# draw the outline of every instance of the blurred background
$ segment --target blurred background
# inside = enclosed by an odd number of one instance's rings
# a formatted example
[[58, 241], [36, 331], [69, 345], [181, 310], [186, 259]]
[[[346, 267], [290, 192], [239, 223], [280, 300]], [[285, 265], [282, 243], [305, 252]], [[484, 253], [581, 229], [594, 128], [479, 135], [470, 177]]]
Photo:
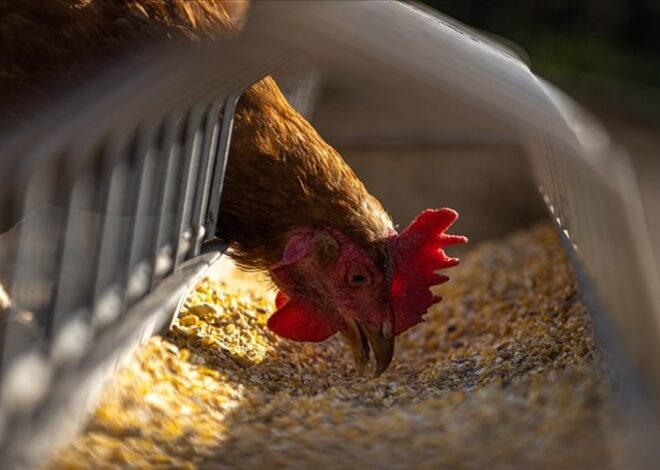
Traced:
[[[634, 155], [645, 155], [660, 159], [658, 141], [655, 135], [660, 123], [660, 0], [546, 0], [524, 1], [515, 0], [473, 1], [429, 0], [424, 3], [515, 48], [517, 52], [523, 51], [534, 72], [557, 85], [595, 113], [621, 143], [625, 144]], [[646, 148], [645, 143], [656, 146]]]
[[[616, 142], [624, 146], [632, 156], [638, 178], [643, 188], [643, 197], [660, 200], [660, 185], [657, 180], [660, 173], [660, 0], [495, 0], [484, 2], [473, 0], [429, 0], [424, 3], [508, 45], [525, 57], [534, 72], [558, 86], [593, 113], [606, 127]], [[653, 230], [660, 230], [657, 217], [648, 221]]]
[[660, 23], [660, 3], [656, 0], [538, 0], [531, 1], [495, 0], [490, 2], [445, 0], [429, 0], [424, 3], [466, 24], [517, 43], [529, 54], [534, 70], [551, 80], [565, 81], [575, 85], [597, 85], [603, 88], [628, 85], [657, 95], [660, 85], [660, 31], [657, 27]]
[[[501, 236], [517, 228], [526, 227], [547, 215], [532, 183], [524, 156], [506, 141], [498, 142], [475, 133], [471, 136], [449, 134], [441, 129], [451, 128], [451, 122], [433, 123], [407, 113], [412, 106], [404, 86], [385, 91], [366, 88], [358, 94], [326, 82], [322, 98], [313, 115], [313, 121], [320, 133], [339, 149], [368, 187], [391, 213], [396, 223], [403, 226], [422, 208], [440, 204], [457, 208], [462, 215], [457, 228], [469, 234], [473, 241]], [[660, 186], [655, 175], [660, 174], [660, 26], [660, 1], [568, 0], [527, 1], [427, 0], [425, 4], [499, 42], [516, 52], [536, 74], [556, 85], [595, 115], [606, 127], [616, 142], [626, 148], [632, 157], [646, 199], [660, 200]], [[652, 231], [660, 234], [660, 221], [648, 220]]]

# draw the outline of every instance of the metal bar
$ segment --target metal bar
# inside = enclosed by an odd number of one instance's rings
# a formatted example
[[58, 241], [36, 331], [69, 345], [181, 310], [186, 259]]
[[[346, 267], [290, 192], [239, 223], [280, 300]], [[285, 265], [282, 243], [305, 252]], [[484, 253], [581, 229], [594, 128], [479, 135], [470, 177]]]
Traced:
[[199, 177], [197, 183], [197, 190], [193, 207], [192, 220], [194, 236], [194, 244], [191, 253], [193, 256], [199, 254], [205, 233], [204, 223], [205, 215], [207, 210], [215, 160], [220, 132], [222, 120], [221, 110], [223, 105], [221, 101], [216, 100], [209, 106], [206, 118], [206, 125], [204, 135], [204, 141], [201, 156]]
[[[70, 211], [68, 205], [49, 214], [40, 215], [43, 203], [36, 204], [40, 196], [36, 196], [34, 200], [26, 203], [26, 211], [20, 239], [24, 250], [19, 251], [19, 267], [28, 269], [23, 277], [14, 280], [14, 288], [21, 291], [19, 295], [12, 288], [12, 294], [22, 307], [29, 309], [36, 314], [43, 329], [46, 341], [52, 341], [54, 332], [54, 313], [57, 283], [64, 257], [66, 228]], [[72, 189], [67, 166], [64, 160], [60, 160], [58, 165], [50, 170], [55, 172], [55, 182], [52, 188], [52, 201], [69, 201], [72, 196]], [[40, 193], [43, 197], [41, 185], [42, 181], [38, 176], [31, 180], [29, 195], [33, 196]], [[27, 233], [23, 233], [24, 228]]]
[[205, 225], [205, 241], [209, 241], [214, 239], [217, 227], [221, 196], [224, 180], [227, 159], [231, 142], [231, 134], [233, 126], [234, 114], [235, 110], [240, 94], [233, 94], [228, 97], [225, 103], [219, 143], [215, 159], [213, 176]]
[[170, 273], [173, 269], [174, 261], [175, 238], [173, 230], [173, 212], [171, 208], [174, 201], [174, 193], [177, 182], [177, 174], [180, 155], [180, 137], [183, 117], [177, 113], [169, 116], [164, 124], [161, 147], [161, 161], [157, 168], [157, 178], [160, 183], [157, 193], [157, 200], [156, 222], [157, 228], [152, 245], [152, 252], [154, 263], [152, 285], [158, 280]]
[[49, 322], [50, 330], [49, 335], [52, 340], [51, 354], [59, 360], [82, 351], [87, 337], [86, 331], [92, 296], [92, 254], [97, 250], [98, 226], [98, 217], [89, 209], [93, 202], [95, 182], [91, 174], [85, 173], [74, 181], [70, 196], [70, 201], [67, 207], [61, 258], [58, 264], [59, 270], [55, 279], [55, 294]]
[[174, 261], [174, 270], [183, 261], [194, 243], [193, 227], [191, 225], [191, 217], [194, 200], [194, 186], [196, 182], [203, 134], [203, 126], [202, 114], [205, 106], [197, 104], [190, 112], [186, 132], [184, 152], [182, 162], [181, 177], [178, 187], [179, 191], [178, 198], [177, 217], [175, 229], [178, 239]]
[[96, 269], [93, 278], [93, 305], [92, 324], [94, 328], [101, 328], [113, 322], [119, 315], [122, 303], [123, 292], [119, 284], [120, 280], [121, 261], [120, 256], [126, 236], [123, 219], [125, 208], [128, 204], [129, 175], [130, 169], [127, 161], [121, 157], [127, 152], [128, 136], [122, 134], [108, 138], [103, 157], [103, 176], [100, 190], [103, 198], [101, 236], [100, 245], [95, 258]]
[[154, 147], [156, 135], [156, 126], [152, 123], [145, 125], [138, 135], [136, 145], [134, 167], [135, 176], [131, 185], [131, 207], [129, 211], [129, 241], [126, 254], [126, 268], [123, 274], [123, 284], [126, 290], [125, 308], [144, 295], [150, 286], [151, 270], [151, 264], [146, 260], [148, 241], [150, 236], [148, 219], [154, 183], [155, 155]]

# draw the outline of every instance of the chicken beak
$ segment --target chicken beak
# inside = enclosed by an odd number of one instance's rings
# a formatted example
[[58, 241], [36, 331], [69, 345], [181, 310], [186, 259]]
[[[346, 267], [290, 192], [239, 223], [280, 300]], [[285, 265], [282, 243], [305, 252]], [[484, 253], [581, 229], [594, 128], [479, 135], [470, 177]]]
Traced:
[[354, 319], [344, 316], [344, 318], [347, 328], [341, 331], [347, 339], [349, 343], [354, 360], [356, 368], [359, 374], [363, 373], [369, 361], [369, 356], [370, 350], [368, 342], [363, 330]]
[[384, 321], [376, 331], [372, 330], [362, 322], [347, 315], [343, 315], [347, 328], [342, 330], [348, 341], [355, 361], [356, 367], [359, 373], [363, 373], [369, 361], [369, 356], [370, 348], [373, 353], [376, 363], [374, 377], [380, 376], [388, 367], [392, 359], [394, 352], [394, 332], [392, 321], [388, 319]]
[[393, 357], [395, 340], [394, 339], [392, 324], [390, 320], [386, 320], [377, 331], [370, 330], [369, 328], [363, 328], [363, 331], [367, 338], [369, 344], [376, 360], [376, 368], [374, 376], [377, 377], [381, 375], [388, 367]]

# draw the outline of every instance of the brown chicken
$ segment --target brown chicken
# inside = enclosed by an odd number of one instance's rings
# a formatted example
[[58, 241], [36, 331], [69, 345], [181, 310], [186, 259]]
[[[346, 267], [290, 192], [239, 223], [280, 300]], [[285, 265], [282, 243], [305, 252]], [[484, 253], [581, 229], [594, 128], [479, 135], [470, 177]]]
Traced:
[[[370, 348], [376, 360], [375, 374], [383, 373], [394, 355], [394, 337], [421, 321], [426, 309], [439, 300], [428, 289], [448, 279], [435, 271], [455, 265], [459, 260], [445, 256], [443, 246], [468, 241], [463, 237], [443, 233], [458, 217], [451, 209], [425, 210], [400, 236], [394, 229], [390, 217], [338, 154], [317, 133], [310, 124], [289, 105], [272, 79], [267, 77], [244, 92], [238, 104], [219, 217], [218, 236], [230, 242], [230, 254], [243, 268], [267, 270], [280, 291], [277, 299], [278, 311], [269, 319], [269, 327], [279, 335], [297, 341], [321, 341], [339, 331], [348, 338], [359, 371], [369, 362]], [[0, 38], [2, 45], [0, 89], [17, 104], [19, 96], [41, 94], [46, 78], [71, 78], [98, 62], [97, 58], [119, 56], [124, 49], [143, 39], [169, 37], [193, 41], [216, 38], [237, 33], [237, 18], [243, 18], [245, 2], [163, 0], [30, 0], [23, 2], [0, 2]]]

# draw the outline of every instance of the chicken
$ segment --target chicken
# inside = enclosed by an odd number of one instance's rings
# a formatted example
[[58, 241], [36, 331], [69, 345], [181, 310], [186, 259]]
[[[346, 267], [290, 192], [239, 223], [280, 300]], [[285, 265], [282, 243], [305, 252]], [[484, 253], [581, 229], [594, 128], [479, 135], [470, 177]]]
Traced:
[[[428, 288], [448, 279], [435, 271], [458, 264], [458, 259], [446, 256], [444, 246], [468, 241], [465, 237], [444, 233], [458, 216], [452, 209], [426, 210], [398, 235], [389, 216], [335, 150], [322, 139], [311, 125], [288, 104], [272, 78], [267, 77], [247, 90], [238, 103], [219, 216], [217, 236], [230, 242], [229, 254], [242, 268], [267, 270], [278, 289], [277, 309], [267, 324], [278, 335], [296, 341], [322, 341], [340, 331], [348, 340], [358, 370], [364, 370], [373, 352], [376, 376], [387, 369], [393, 356], [395, 337], [418, 323], [431, 305], [440, 300]], [[1, 87], [35, 89], [38, 75], [66, 75], [74, 64], [78, 71], [94, 54], [114, 54], [142, 38], [171, 36], [193, 41], [235, 34], [238, 29], [223, 1], [202, 2], [142, 0], [49, 0], [31, 1], [32, 6], [16, 8], [23, 24], [29, 24], [33, 30], [13, 33], [29, 36], [16, 57], [13, 77], [4, 76]], [[67, 32], [55, 45], [43, 41], [54, 25], [60, 25]], [[12, 29], [3, 23], [0, 33], [5, 37]], [[47, 65], [55, 63], [67, 65], [51, 71]], [[38, 52], [25, 57], [31, 47]]]
[[281, 336], [298, 341], [322, 341], [340, 330], [348, 338], [359, 370], [367, 364], [370, 346], [377, 361], [376, 374], [382, 373], [392, 358], [395, 336], [421, 321], [422, 316], [435, 299], [429, 290], [431, 285], [443, 282], [446, 278], [434, 274], [434, 270], [454, 265], [458, 261], [443, 254], [442, 246], [467, 241], [464, 237], [444, 235], [444, 231], [456, 220], [456, 213], [448, 209], [424, 212], [401, 235], [397, 235], [391, 220], [379, 202], [370, 194], [344, 161], [286, 101], [272, 80], [267, 78], [247, 91], [237, 106], [234, 133], [220, 213], [219, 235], [230, 242], [232, 256], [244, 267], [268, 270], [281, 293], [278, 297], [278, 311], [270, 318], [269, 327]]

